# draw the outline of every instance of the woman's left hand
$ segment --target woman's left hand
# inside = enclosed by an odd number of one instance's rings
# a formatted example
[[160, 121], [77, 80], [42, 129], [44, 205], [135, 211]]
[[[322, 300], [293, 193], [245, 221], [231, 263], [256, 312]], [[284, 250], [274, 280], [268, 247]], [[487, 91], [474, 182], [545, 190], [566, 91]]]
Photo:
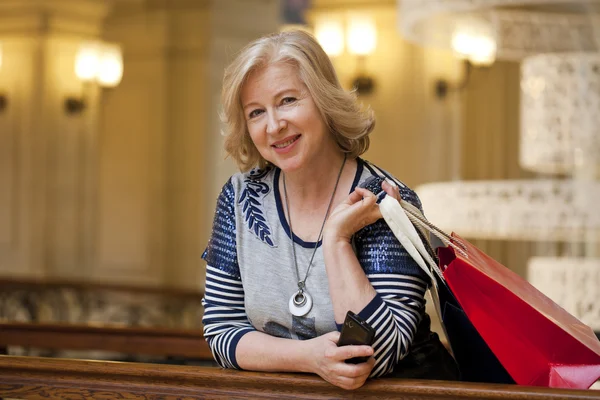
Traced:
[[[346, 200], [335, 208], [329, 217], [325, 227], [324, 236], [328, 242], [341, 240], [346, 242], [350, 242], [352, 236], [358, 231], [368, 225], [372, 224], [382, 217], [377, 201], [376, 196], [368, 190], [363, 188], [356, 188], [348, 197]], [[382, 189], [390, 196], [396, 199], [400, 199], [399, 191], [396, 185], [392, 186], [387, 180], [382, 183]]]

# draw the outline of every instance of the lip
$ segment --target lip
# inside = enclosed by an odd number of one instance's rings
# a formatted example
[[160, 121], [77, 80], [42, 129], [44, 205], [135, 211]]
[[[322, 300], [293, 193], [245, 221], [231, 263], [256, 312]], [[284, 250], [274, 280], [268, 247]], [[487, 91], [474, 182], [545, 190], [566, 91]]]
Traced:
[[[298, 134], [298, 135], [289, 136], [286, 138], [277, 142], [273, 143], [271, 146], [274, 151], [279, 154], [285, 154], [291, 152], [295, 147], [301, 138], [302, 135]], [[290, 140], [294, 140], [291, 144], [285, 147], [281, 148], [279, 148], [275, 147], [276, 144], [280, 144], [288, 141]]]
[[[296, 134], [298, 135], [292, 135], [285, 138], [279, 141], [272, 143], [271, 146], [274, 147], [278, 145], [286, 142], [290, 140], [299, 138], [302, 135]], [[293, 144], [296, 142], [292, 143]]]

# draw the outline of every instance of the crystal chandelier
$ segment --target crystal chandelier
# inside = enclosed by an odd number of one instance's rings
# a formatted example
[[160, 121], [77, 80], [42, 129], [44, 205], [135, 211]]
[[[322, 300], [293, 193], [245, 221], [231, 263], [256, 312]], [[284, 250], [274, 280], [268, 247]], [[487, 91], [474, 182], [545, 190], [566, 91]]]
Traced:
[[533, 257], [528, 264], [528, 281], [542, 292], [546, 294], [554, 301], [566, 310], [596, 331], [600, 331], [600, 285], [600, 258], [562, 257]]
[[[473, 63], [474, 58], [493, 53], [495, 58], [522, 61], [520, 163], [523, 168], [545, 173], [572, 173], [579, 167], [595, 164], [600, 155], [600, 112], [600, 55], [600, 14], [587, 12], [595, 5], [600, 7], [600, 0], [572, 0], [568, 4], [560, 0], [400, 0], [399, 17], [401, 31], [406, 38], [424, 46], [450, 49]], [[582, 241], [599, 239], [600, 216], [591, 202], [592, 198], [599, 198], [598, 182], [587, 180], [583, 183], [563, 178], [549, 180], [477, 182], [456, 181], [423, 185], [417, 189], [429, 218], [445, 230], [456, 230], [466, 237], [493, 239]], [[491, 41], [494, 45], [483, 45]]]
[[495, 32], [497, 58], [508, 60], [518, 60], [529, 55], [544, 53], [569, 52], [587, 52], [599, 50], [600, 36], [598, 29], [600, 18], [597, 14], [587, 12], [588, 9], [600, 4], [600, 0], [570, 0], [567, 5], [564, 0], [399, 0], [399, 28], [404, 37], [423, 46], [452, 49], [452, 42], [455, 31], [471, 21], [478, 19], [480, 24], [490, 24]]
[[537, 240], [560, 241], [581, 241], [600, 240], [600, 213], [593, 199], [600, 199], [600, 182], [590, 182], [570, 180], [542, 179], [536, 180], [479, 181], [459, 181], [432, 183], [419, 186], [417, 190], [428, 218], [443, 230], [460, 232], [461, 236], [486, 239]]
[[600, 163], [600, 53], [561, 53], [557, 54], [542, 54], [525, 58], [522, 63], [521, 72], [521, 114], [520, 163], [523, 168], [542, 173], [570, 173], [589, 166], [595, 169]]

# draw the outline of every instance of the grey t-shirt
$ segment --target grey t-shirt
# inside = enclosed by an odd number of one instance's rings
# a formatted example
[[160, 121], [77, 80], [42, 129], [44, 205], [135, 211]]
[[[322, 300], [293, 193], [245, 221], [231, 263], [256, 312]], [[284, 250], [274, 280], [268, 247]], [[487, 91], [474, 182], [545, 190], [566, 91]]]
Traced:
[[241, 227], [236, 231], [236, 236], [240, 274], [244, 285], [246, 313], [253, 326], [257, 329], [276, 336], [298, 339], [311, 338], [336, 329], [330, 297], [321, 243], [305, 242], [294, 235], [298, 269], [302, 280], [306, 275], [309, 261], [316, 245], [318, 246], [306, 282], [305, 290], [310, 294], [313, 300], [313, 305], [309, 313], [303, 317], [295, 317], [290, 313], [288, 305], [290, 297], [298, 290], [298, 277], [295, 270], [290, 232], [278, 186], [280, 170], [273, 168], [265, 172], [235, 175], [232, 179], [234, 191], [241, 194], [236, 214], [236, 226]]

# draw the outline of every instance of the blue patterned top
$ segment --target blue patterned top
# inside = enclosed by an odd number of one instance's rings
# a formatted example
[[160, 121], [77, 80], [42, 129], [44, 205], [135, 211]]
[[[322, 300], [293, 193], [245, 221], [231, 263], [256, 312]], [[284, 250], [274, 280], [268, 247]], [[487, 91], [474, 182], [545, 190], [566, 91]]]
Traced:
[[[300, 272], [302, 277], [314, 247], [318, 247], [306, 284], [314, 302], [312, 310], [304, 317], [291, 316], [288, 309], [288, 299], [297, 289], [297, 279], [293, 261], [289, 227], [286, 219], [278, 185], [280, 172], [277, 167], [235, 175], [225, 184], [217, 202], [212, 235], [203, 257], [207, 263], [205, 296], [203, 302], [205, 309], [203, 320], [205, 337], [218, 363], [223, 367], [240, 368], [235, 356], [236, 346], [242, 336], [251, 331], [257, 330], [279, 337], [294, 339], [309, 339], [337, 329], [333, 314], [321, 243], [306, 242], [294, 235]], [[400, 244], [383, 219], [356, 232], [353, 242], [357, 258], [378, 295], [358, 314], [376, 329], [374, 349], [375, 364], [371, 376], [381, 376], [391, 372], [395, 366], [408, 352], [425, 308], [424, 295], [430, 281]], [[352, 190], [360, 183], [378, 173], [372, 165], [359, 158]], [[421, 204], [416, 194], [402, 183], [383, 171], [381, 172], [397, 183], [404, 199], [421, 209]]]

